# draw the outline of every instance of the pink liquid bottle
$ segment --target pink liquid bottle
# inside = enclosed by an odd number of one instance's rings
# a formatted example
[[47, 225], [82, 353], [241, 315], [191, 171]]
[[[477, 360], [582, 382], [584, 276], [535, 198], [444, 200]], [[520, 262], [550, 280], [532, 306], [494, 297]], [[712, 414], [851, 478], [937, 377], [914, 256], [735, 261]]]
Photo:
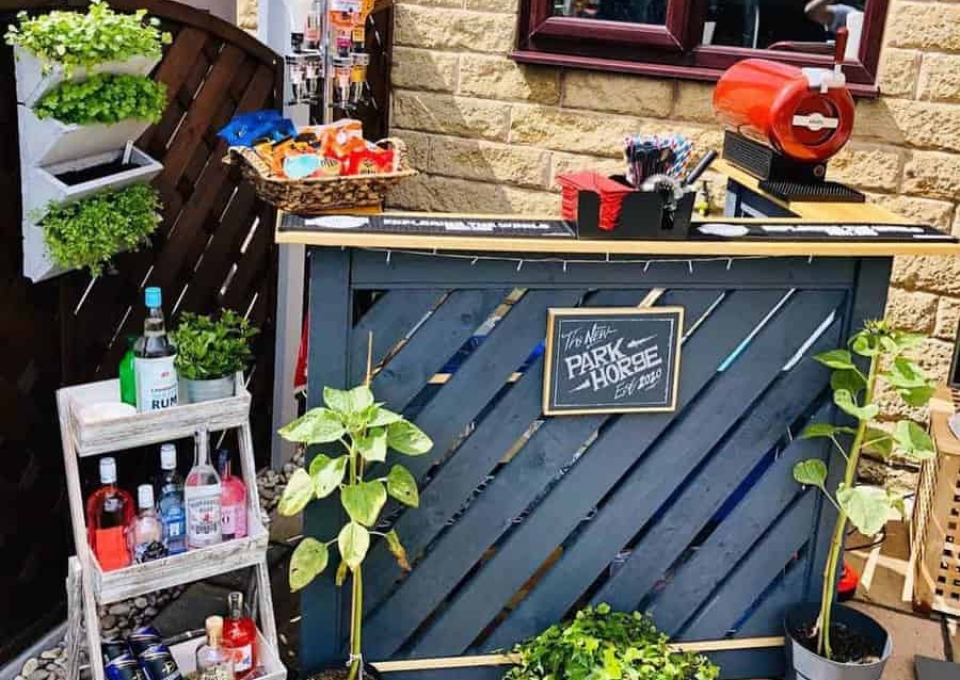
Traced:
[[117, 470], [115, 457], [104, 457], [99, 462], [101, 487], [88, 498], [86, 509], [89, 544], [103, 571], [107, 571], [125, 567], [131, 564], [131, 555], [126, 538], [126, 530], [134, 516], [134, 504], [131, 495], [117, 486]]
[[222, 512], [221, 531], [223, 540], [229, 540], [235, 538], [244, 538], [247, 534], [246, 495], [246, 489], [242, 480], [232, 474], [232, 469], [230, 453], [227, 449], [220, 449], [219, 454], [219, 470], [221, 478], [221, 506]]

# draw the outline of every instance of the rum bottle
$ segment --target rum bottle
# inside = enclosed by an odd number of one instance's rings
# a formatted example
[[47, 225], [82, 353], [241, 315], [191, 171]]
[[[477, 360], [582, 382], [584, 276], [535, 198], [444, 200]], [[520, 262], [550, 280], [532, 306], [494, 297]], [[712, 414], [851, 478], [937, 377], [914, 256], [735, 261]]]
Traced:
[[186, 552], [187, 548], [187, 539], [184, 491], [184, 480], [177, 471], [177, 453], [174, 443], [164, 443], [160, 449], [161, 470], [156, 482], [159, 513], [163, 531], [163, 541], [170, 555]]
[[246, 537], [247, 533], [246, 500], [246, 490], [243, 481], [232, 474], [230, 452], [226, 449], [221, 449], [219, 453], [219, 471], [221, 479], [222, 492], [221, 496], [222, 514], [221, 532], [223, 540]]
[[228, 615], [224, 622], [223, 635], [223, 646], [235, 651], [235, 674], [237, 679], [241, 680], [256, 667], [257, 659], [256, 649], [257, 633], [255, 625], [252, 618], [244, 614], [242, 591], [233, 591], [228, 596]]
[[198, 674], [197, 680], [235, 680], [235, 652], [222, 646], [222, 640], [224, 624], [223, 618], [219, 616], [211, 616], [206, 619], [205, 625], [207, 636], [206, 642], [198, 647], [196, 653], [196, 666]]
[[138, 485], [138, 512], [129, 525], [128, 534], [128, 543], [135, 563], [139, 564], [167, 556], [167, 550], [162, 541], [163, 535], [162, 526], [154, 505], [154, 493], [152, 485], [148, 484]]
[[137, 408], [141, 413], [176, 406], [178, 402], [178, 379], [174, 363], [177, 351], [167, 336], [162, 308], [162, 296], [160, 288], [148, 286], [145, 290], [145, 301], [147, 313], [144, 323], [144, 334], [134, 343], [134, 368]]
[[127, 567], [131, 562], [131, 556], [126, 539], [126, 530], [133, 517], [133, 499], [129, 493], [117, 487], [117, 471], [115, 457], [103, 457], [99, 464], [101, 487], [92, 494], [88, 500], [86, 509], [89, 544], [103, 571], [107, 571]]
[[200, 548], [219, 543], [222, 539], [221, 532], [222, 513], [221, 498], [222, 490], [220, 478], [210, 461], [207, 429], [200, 429], [195, 436], [195, 453], [194, 464], [187, 477], [184, 492], [187, 528], [187, 543], [189, 549]]

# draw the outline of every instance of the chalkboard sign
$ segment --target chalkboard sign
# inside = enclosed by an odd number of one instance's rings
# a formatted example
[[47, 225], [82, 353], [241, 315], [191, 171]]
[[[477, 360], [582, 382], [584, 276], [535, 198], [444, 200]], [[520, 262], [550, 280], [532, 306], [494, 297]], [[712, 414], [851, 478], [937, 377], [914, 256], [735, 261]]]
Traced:
[[549, 310], [545, 359], [543, 402], [544, 413], [551, 415], [602, 413], [672, 411], [676, 409], [681, 330], [683, 326], [683, 309], [679, 307], [660, 307], [630, 308], [569, 308]]

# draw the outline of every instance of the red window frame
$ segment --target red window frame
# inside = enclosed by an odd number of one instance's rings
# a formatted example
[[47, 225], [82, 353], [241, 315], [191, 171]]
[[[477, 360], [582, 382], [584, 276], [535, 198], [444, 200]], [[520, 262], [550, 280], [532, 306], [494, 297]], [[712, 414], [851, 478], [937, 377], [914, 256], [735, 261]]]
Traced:
[[[706, 13], [706, 0], [668, 0], [665, 25], [658, 25], [553, 16], [553, 0], [521, 0], [516, 49], [510, 55], [517, 62], [610, 71], [643, 75], [709, 81], [716, 81], [726, 68], [744, 58], [761, 56], [800, 66], [832, 66], [832, 55], [699, 44]], [[867, 0], [859, 56], [845, 62], [844, 69], [851, 90], [857, 95], [871, 97], [879, 94], [876, 80], [888, 0]]]

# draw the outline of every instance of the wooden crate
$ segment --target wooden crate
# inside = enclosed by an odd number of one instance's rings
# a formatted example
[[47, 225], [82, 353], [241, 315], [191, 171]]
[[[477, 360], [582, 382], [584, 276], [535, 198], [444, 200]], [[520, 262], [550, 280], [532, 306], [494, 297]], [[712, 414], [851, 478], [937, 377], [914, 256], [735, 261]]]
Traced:
[[949, 428], [948, 421], [955, 411], [951, 392], [943, 386], [930, 403], [930, 427], [938, 455], [922, 465], [912, 523], [912, 559], [914, 566], [913, 604], [915, 609], [925, 612], [936, 611], [952, 615], [960, 615], [960, 547], [957, 540], [960, 536], [960, 442]]
[[[257, 655], [258, 663], [264, 668], [264, 674], [258, 677], [258, 680], [283, 680], [286, 676], [286, 669], [280, 661], [277, 651], [266, 639], [262, 632], [257, 630]], [[184, 678], [193, 677], [196, 671], [196, 648], [203, 643], [203, 639], [194, 639], [173, 645], [170, 649], [179, 670]]]

